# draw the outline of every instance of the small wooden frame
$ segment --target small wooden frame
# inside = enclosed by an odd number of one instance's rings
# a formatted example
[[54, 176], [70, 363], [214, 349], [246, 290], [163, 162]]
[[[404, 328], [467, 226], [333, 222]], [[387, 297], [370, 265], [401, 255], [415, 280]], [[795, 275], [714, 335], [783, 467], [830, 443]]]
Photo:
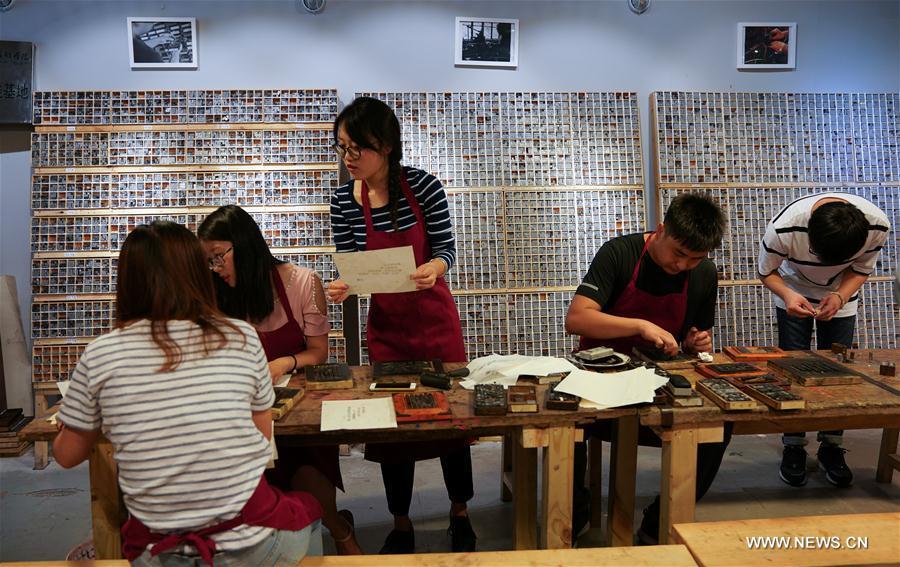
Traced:
[[575, 395], [556, 391], [556, 387], [561, 382], [557, 381], [551, 383], [547, 390], [546, 400], [545, 404], [546, 408], [551, 410], [574, 411], [578, 410], [580, 401], [580, 397]]
[[763, 383], [765, 384], [749, 384], [742, 390], [752, 397], [762, 402], [769, 407], [778, 410], [789, 410], [804, 409], [806, 406], [805, 400], [799, 396], [775, 384]]
[[349, 366], [344, 363], [329, 363], [325, 364], [312, 365], [305, 368], [306, 380], [306, 388], [313, 391], [318, 390], [351, 389], [354, 385], [351, 372]]
[[300, 388], [275, 387], [276, 398], [271, 410], [272, 416], [274, 420], [279, 420], [287, 414], [294, 405], [298, 403], [305, 396], [305, 390]]
[[696, 388], [723, 409], [731, 411], [744, 410], [753, 410], [758, 407], [757, 403], [751, 398], [739, 390], [727, 380], [720, 378], [708, 378], [703, 380], [697, 381]]
[[741, 346], [725, 346], [722, 351], [735, 361], [755, 361], [768, 360], [776, 358], [783, 358], [789, 356], [786, 352], [778, 347], [770, 346], [751, 346], [747, 347]]
[[508, 410], [512, 413], [533, 413], [538, 411], [538, 406], [536, 394], [536, 390], [534, 386], [510, 386], [508, 389]]
[[799, 358], [793, 358], [777, 359], [768, 361], [768, 368], [780, 375], [799, 384], [807, 386], [850, 385], [863, 382], [862, 375], [836, 362], [821, 356], [813, 354], [813, 356], [807, 356]]
[[690, 396], [676, 396], [667, 388], [663, 388], [662, 390], [668, 404], [674, 407], [699, 407], [703, 405], [703, 397], [693, 391]]
[[698, 364], [695, 369], [702, 375], [708, 378], [731, 379], [729, 378], [742, 379], [765, 375], [766, 371], [746, 362], [737, 362], [733, 363], [724, 363]]
[[397, 422], [409, 422], [424, 421], [447, 420], [452, 419], [452, 414], [448, 400], [443, 392], [428, 391], [413, 393], [393, 393], [393, 401], [395, 409]]
[[480, 416], [487, 416], [506, 415], [508, 407], [507, 395], [503, 386], [499, 384], [477, 384], [474, 388], [474, 414]]

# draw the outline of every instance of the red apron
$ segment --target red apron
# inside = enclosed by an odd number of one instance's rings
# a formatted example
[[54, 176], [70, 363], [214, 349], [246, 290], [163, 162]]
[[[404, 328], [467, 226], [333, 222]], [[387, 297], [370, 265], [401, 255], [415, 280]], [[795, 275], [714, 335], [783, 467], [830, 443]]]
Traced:
[[[420, 360], [440, 359], [444, 362], [467, 362], [458, 311], [445, 279], [441, 276], [430, 289], [403, 293], [372, 294], [367, 329], [369, 355], [370, 361], [404, 361], [413, 357]], [[373, 250], [409, 246], [413, 247], [417, 267], [431, 260], [432, 252], [425, 229], [425, 220], [420, 207], [406, 179], [401, 177], [401, 187], [405, 197], [416, 218], [416, 224], [404, 231], [375, 231], [366, 183], [362, 182], [361, 197], [366, 225], [366, 250]]]
[[148, 545], [153, 545], [149, 553], [154, 556], [185, 544], [194, 546], [204, 561], [212, 567], [216, 545], [210, 536], [230, 530], [240, 525], [260, 526], [282, 530], [297, 531], [303, 529], [322, 516], [322, 509], [318, 502], [311, 494], [303, 492], [283, 493], [266, 482], [265, 477], [261, 476], [259, 484], [241, 511], [236, 517], [218, 524], [194, 531], [168, 534], [153, 532], [137, 518], [131, 515], [121, 529], [123, 540], [122, 553], [131, 562], [144, 553]]
[[[275, 462], [275, 467], [265, 472], [270, 483], [284, 490], [291, 490], [291, 480], [294, 474], [301, 466], [308, 465], [313, 466], [329, 479], [335, 486], [343, 490], [342, 479], [339, 464], [339, 446], [290, 447], [279, 444], [276, 437], [276, 445], [279, 457]], [[273, 331], [257, 331], [269, 362], [283, 356], [290, 356], [306, 348], [305, 336], [302, 328], [293, 315], [282, 279], [276, 267], [273, 271], [272, 279], [280, 302], [287, 317], [287, 323]]]
[[[636, 283], [641, 263], [648, 249], [651, 240], [656, 237], [655, 231], [645, 242], [643, 248], [628, 285], [609, 310], [603, 309], [605, 313], [616, 316], [641, 319], [649, 321], [669, 332], [677, 339], [682, 330], [686, 314], [688, 282], [689, 278], [687, 273], [682, 291], [659, 296], [638, 289]], [[611, 339], [597, 339], [581, 337], [579, 344], [579, 350], [603, 346], [613, 347], [616, 352], [630, 355], [634, 346], [643, 345], [655, 346], [641, 338], [638, 334], [634, 336]]]
[[[445, 279], [440, 277], [432, 288], [410, 292], [372, 295], [368, 317], [367, 336], [370, 362], [439, 359], [444, 362], [467, 362], [458, 310]], [[416, 219], [416, 224], [403, 231], [375, 231], [367, 185], [362, 181], [360, 192], [366, 226], [366, 251], [407, 246], [413, 246], [416, 265], [420, 266], [430, 260], [432, 251], [427, 238], [424, 215], [406, 179], [401, 175], [401, 189]], [[438, 443], [424, 442], [376, 444], [366, 444], [366, 459], [377, 462], [393, 462], [411, 459], [420, 460], [437, 457], [467, 446], [469, 440], [461, 439]]]

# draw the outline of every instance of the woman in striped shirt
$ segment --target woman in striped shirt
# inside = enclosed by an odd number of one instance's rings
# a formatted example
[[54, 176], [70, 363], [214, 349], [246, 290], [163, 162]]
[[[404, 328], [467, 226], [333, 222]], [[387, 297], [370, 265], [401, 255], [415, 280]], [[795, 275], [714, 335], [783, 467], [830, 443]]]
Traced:
[[[409, 277], [416, 282], [416, 291], [403, 293], [380, 293], [372, 295], [367, 330], [370, 361], [391, 361], [440, 359], [445, 362], [465, 362], [466, 358], [458, 310], [443, 277], [455, 260], [455, 248], [446, 195], [436, 178], [420, 170], [401, 167], [402, 151], [399, 122], [391, 109], [379, 100], [362, 96], [346, 107], [337, 118], [334, 128], [335, 148], [354, 180], [343, 186], [331, 197], [331, 213], [333, 233], [338, 253], [412, 246], [418, 269]], [[366, 444], [366, 458], [380, 463], [390, 512], [394, 517], [394, 529], [388, 536], [380, 553], [413, 553], [415, 548], [413, 529], [409, 516], [416, 460], [440, 457], [450, 502], [450, 531], [452, 551], [474, 551], [476, 537], [468, 518], [466, 502], [473, 497], [471, 457], [467, 440], [461, 439], [442, 443]], [[343, 302], [350, 291], [347, 283], [337, 280], [329, 284], [327, 292], [332, 301]]]
[[274, 391], [262, 345], [249, 323], [227, 318], [217, 310], [211, 277], [198, 239], [184, 227], [172, 222], [159, 221], [138, 227], [127, 237], [118, 260], [116, 329], [89, 344], [72, 375], [71, 384], [59, 414], [60, 432], [54, 442], [54, 457], [66, 469], [84, 461], [102, 433], [113, 444], [119, 483], [130, 517], [123, 527], [123, 555], [137, 565], [192, 564], [257, 565], [295, 564], [306, 554], [321, 554], [320, 506], [311, 494], [296, 492], [283, 494], [268, 485], [262, 475], [270, 454], [271, 415]]

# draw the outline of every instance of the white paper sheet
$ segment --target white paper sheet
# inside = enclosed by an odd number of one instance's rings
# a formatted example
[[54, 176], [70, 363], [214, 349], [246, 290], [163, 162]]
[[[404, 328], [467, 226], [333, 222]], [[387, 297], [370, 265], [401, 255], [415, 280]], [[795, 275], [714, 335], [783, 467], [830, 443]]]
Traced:
[[291, 374], [286, 374], [284, 375], [278, 379], [274, 385], [276, 387], [284, 387], [288, 386], [288, 384], [292, 376]]
[[416, 283], [409, 278], [416, 270], [415, 258], [412, 246], [406, 246], [379, 250], [333, 254], [334, 262], [342, 280], [349, 285], [349, 294], [393, 293], [415, 291]]
[[56, 383], [62, 397], [64, 398], [66, 395], [68, 390], [71, 383], [68, 379], [65, 381], [59, 381]]
[[645, 403], [652, 402], [655, 390], [667, 383], [668, 379], [659, 375], [647, 368], [639, 368], [622, 372], [610, 373], [600, 373], [577, 370], [571, 372], [556, 388], [559, 391], [579, 396], [595, 405], [584, 404], [584, 407], [606, 408], [619, 407], [639, 403]]
[[397, 428], [396, 416], [392, 397], [377, 398], [357, 400], [344, 400], [322, 401], [320, 431]]
[[476, 384], [500, 384], [506, 387], [516, 384], [517, 379], [520, 374], [527, 374], [543, 376], [559, 372], [568, 372], [577, 369], [572, 363], [562, 358], [546, 357], [533, 357], [515, 354], [507, 355], [493, 354], [473, 360], [467, 366], [470, 371], [470, 376], [459, 384], [466, 389], [473, 389]]

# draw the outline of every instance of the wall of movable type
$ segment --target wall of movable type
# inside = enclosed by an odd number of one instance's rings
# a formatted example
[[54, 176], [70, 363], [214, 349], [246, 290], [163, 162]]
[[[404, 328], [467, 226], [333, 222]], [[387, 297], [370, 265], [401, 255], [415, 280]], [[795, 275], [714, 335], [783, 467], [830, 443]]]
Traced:
[[[31, 244], [32, 248], [32, 291], [33, 381], [65, 380], [88, 341], [109, 330], [115, 317], [116, 256], [129, 232], [139, 225], [163, 218], [179, 222], [194, 232], [205, 216], [222, 204], [239, 203], [255, 218], [276, 257], [315, 269], [326, 282], [334, 278], [328, 202], [338, 183], [337, 159], [331, 148], [331, 125], [337, 110], [336, 91], [327, 89], [300, 90], [36, 92], [34, 111]], [[346, 361], [341, 307], [330, 306], [329, 319], [333, 328], [329, 341], [330, 359]]]
[[[645, 229], [640, 123], [635, 93], [474, 92], [428, 93], [365, 93], [384, 101], [394, 109], [401, 123], [405, 163], [432, 173], [445, 185], [457, 246], [457, 261], [447, 278], [459, 310], [469, 359], [493, 353], [560, 355], [574, 348], [575, 339], [564, 334], [564, 319], [571, 297], [599, 247], [609, 238]], [[367, 299], [360, 302], [361, 359], [366, 361], [365, 331]]]
[[897, 267], [898, 240], [897, 233], [900, 217], [900, 94], [788, 93], [727, 93], [659, 92], [652, 96], [658, 200], [660, 215], [680, 192], [706, 192], [718, 200], [729, 220], [729, 228], [721, 248], [711, 253], [721, 277], [716, 328], [716, 345], [777, 344], [773, 295], [758, 283], [757, 266], [759, 244], [770, 219], [792, 201], [804, 195], [832, 191], [851, 193], [870, 200], [887, 214], [893, 228], [867, 284], [862, 288], [855, 338], [861, 348], [896, 348], [898, 344], [897, 306], [893, 298], [890, 282]]

